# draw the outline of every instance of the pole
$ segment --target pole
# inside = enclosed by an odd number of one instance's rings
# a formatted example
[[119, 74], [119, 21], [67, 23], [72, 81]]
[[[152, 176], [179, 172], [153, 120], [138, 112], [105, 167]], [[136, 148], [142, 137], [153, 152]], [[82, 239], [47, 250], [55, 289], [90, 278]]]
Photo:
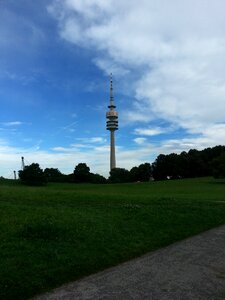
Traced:
[[114, 130], [110, 130], [110, 170], [111, 170], [115, 168], [116, 168], [116, 164], [115, 149], [115, 137], [114, 132], [115, 132]]

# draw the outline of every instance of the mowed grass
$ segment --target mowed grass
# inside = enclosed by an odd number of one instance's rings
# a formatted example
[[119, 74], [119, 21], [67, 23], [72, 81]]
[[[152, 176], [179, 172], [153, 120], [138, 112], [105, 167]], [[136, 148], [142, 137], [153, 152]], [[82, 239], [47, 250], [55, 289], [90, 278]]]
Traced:
[[225, 181], [216, 181], [210, 178], [197, 179], [114, 185], [100, 185], [50, 184], [45, 187], [26, 187], [13, 182], [0, 183], [0, 299], [26, 299], [57, 286], [111, 266], [201, 232], [225, 223]]

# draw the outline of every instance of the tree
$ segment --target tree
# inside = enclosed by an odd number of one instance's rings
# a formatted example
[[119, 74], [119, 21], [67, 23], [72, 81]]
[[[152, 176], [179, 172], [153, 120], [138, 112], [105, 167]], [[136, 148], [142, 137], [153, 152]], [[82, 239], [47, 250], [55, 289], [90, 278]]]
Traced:
[[130, 181], [132, 182], [143, 181], [141, 182], [149, 181], [150, 178], [152, 173], [151, 172], [151, 167], [150, 163], [145, 163], [143, 164], [142, 164], [137, 167], [133, 167], [130, 171]]
[[188, 153], [188, 161], [189, 177], [199, 177], [206, 176], [206, 162], [205, 164], [202, 158], [201, 151], [199, 151], [195, 149], [191, 149]]
[[20, 170], [19, 173], [19, 177], [22, 183], [29, 185], [36, 185], [34, 186], [42, 185], [46, 183], [46, 178], [45, 178], [43, 170], [39, 167], [39, 164], [35, 163], [30, 164], [32, 165], [26, 166], [25, 166], [24, 170]]
[[139, 170], [137, 166], [136, 166], [132, 168], [131, 169], [129, 174], [130, 180], [131, 182], [135, 182], [140, 181], [139, 178]]
[[138, 170], [139, 176], [138, 180], [143, 182], [148, 181], [149, 181], [152, 173], [151, 171], [151, 167], [150, 163], [146, 163], [139, 165]]
[[212, 165], [212, 170], [214, 178], [225, 178], [225, 153], [222, 154], [218, 157], [212, 160], [211, 167]]
[[160, 154], [156, 159], [154, 163], [152, 164], [153, 170], [153, 176], [155, 180], [163, 180], [167, 179], [168, 174], [167, 167], [166, 159], [166, 155]]
[[50, 182], [60, 182], [65, 181], [64, 177], [66, 177], [56, 168], [46, 168], [44, 171], [44, 176], [45, 176], [47, 181]]
[[217, 146], [212, 148], [207, 148], [201, 151], [195, 150], [197, 149], [192, 149], [187, 152], [183, 152], [180, 154], [173, 153], [166, 155], [160, 154], [152, 165], [152, 170], [153, 176], [155, 180], [164, 180], [168, 178], [172, 179], [181, 178], [189, 178], [207, 176], [212, 176], [212, 172], [211, 161], [225, 152], [225, 146]]
[[107, 182], [106, 178], [98, 174], [90, 173], [90, 182], [94, 184], [103, 184]]
[[109, 182], [114, 183], [125, 183], [130, 181], [130, 175], [129, 171], [123, 168], [115, 168], [110, 171], [110, 173]]
[[74, 175], [74, 181], [80, 183], [90, 182], [90, 168], [85, 164], [87, 163], [79, 163], [75, 168], [73, 175]]

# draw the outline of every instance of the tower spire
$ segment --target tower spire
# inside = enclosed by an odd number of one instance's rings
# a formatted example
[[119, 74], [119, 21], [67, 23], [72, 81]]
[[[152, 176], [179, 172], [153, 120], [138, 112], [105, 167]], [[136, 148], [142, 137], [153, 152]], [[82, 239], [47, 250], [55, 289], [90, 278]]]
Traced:
[[110, 100], [109, 107], [108, 105], [109, 110], [106, 114], [107, 122], [106, 127], [108, 128], [106, 129], [110, 131], [110, 171], [114, 168], [116, 168], [116, 164], [115, 147], [115, 130], [119, 129], [118, 128], [118, 114], [116, 110], [115, 109], [116, 107], [114, 103], [113, 92], [113, 87], [112, 72], [110, 75]]
[[114, 106], [113, 91], [113, 85], [112, 72], [110, 75], [110, 105], [113, 106]]
[[112, 110], [117, 107], [114, 105], [113, 89], [113, 85], [112, 72], [110, 75], [110, 105], [107, 107], [109, 107], [111, 111]]

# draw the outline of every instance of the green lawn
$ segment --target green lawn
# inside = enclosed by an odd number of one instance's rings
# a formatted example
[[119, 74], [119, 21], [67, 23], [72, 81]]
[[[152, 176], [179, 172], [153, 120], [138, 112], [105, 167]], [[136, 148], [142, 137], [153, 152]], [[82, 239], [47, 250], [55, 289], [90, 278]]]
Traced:
[[116, 264], [147, 252], [167, 245], [213, 227], [225, 224], [225, 181], [216, 181], [210, 178], [157, 182], [114, 185], [94, 185], [50, 184], [45, 187], [30, 187], [22, 186], [14, 182], [0, 182], [0, 299], [6, 300], [11, 299], [16, 300], [25, 299], [59, 285]]

